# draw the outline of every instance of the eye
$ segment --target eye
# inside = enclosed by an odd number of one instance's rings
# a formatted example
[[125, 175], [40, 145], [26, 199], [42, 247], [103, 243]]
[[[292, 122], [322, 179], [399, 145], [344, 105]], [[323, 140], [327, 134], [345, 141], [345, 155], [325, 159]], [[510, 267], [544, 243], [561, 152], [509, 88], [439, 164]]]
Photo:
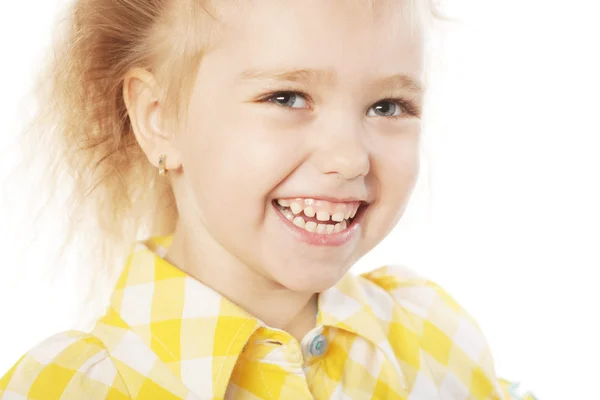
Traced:
[[295, 92], [287, 91], [282, 92], [278, 92], [274, 94], [266, 99], [268, 101], [284, 107], [291, 108], [297, 108], [299, 109], [304, 108], [308, 108], [308, 103], [306, 99], [302, 94]]
[[408, 117], [410, 114], [410, 107], [407, 106], [403, 100], [399, 99], [386, 99], [380, 101], [376, 103], [371, 107], [366, 115], [371, 117], [376, 116], [398, 118]]

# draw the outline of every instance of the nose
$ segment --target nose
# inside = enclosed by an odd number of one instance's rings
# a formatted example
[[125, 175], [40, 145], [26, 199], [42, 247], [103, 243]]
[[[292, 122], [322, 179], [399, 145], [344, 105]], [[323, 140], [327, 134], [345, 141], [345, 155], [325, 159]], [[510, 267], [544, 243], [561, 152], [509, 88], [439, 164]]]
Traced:
[[322, 126], [315, 134], [315, 146], [314, 161], [318, 170], [323, 174], [335, 174], [347, 180], [352, 180], [368, 174], [370, 169], [370, 154], [367, 144], [368, 139], [366, 131], [360, 120], [354, 120], [337, 118], [326, 127]]

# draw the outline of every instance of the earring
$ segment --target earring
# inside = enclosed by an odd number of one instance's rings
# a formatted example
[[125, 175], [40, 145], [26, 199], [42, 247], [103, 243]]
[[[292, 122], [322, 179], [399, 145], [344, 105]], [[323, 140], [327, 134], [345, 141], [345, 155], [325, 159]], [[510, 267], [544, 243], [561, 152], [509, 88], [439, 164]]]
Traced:
[[166, 155], [162, 154], [159, 158], [159, 175], [161, 176], [165, 176], [167, 172], [166, 165]]

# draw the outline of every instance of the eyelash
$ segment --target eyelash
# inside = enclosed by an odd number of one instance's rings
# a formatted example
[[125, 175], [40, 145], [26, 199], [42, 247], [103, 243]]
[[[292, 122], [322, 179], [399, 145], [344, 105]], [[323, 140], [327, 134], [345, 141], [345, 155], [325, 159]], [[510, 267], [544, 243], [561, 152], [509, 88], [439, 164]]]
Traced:
[[[369, 109], [375, 105], [384, 102], [391, 102], [397, 104], [400, 108], [404, 109], [406, 113], [401, 113], [401, 115], [383, 117], [394, 119], [404, 119], [414, 117], [420, 117], [421, 113], [420, 109], [414, 102], [402, 97], [387, 97], [372, 104]], [[302, 96], [309, 104], [311, 103], [309, 95], [303, 92], [291, 90], [283, 90], [270, 93], [263, 98], [260, 102], [270, 102], [289, 111], [297, 110], [295, 108], [281, 105], [272, 101], [277, 96], [294, 94]]]

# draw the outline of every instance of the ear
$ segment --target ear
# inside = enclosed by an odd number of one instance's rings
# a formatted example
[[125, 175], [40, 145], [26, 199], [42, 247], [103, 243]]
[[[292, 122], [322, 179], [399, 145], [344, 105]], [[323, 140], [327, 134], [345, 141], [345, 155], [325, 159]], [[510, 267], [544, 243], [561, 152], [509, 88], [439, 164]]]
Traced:
[[166, 155], [166, 170], [175, 170], [181, 168], [181, 159], [180, 154], [176, 148], [174, 138], [171, 132], [166, 132], [163, 123], [163, 107], [161, 94], [162, 92], [155, 78], [149, 71], [139, 68], [129, 70], [124, 78], [123, 89], [123, 96], [125, 105], [127, 109], [133, 132], [138, 143], [152, 165], [158, 168], [160, 155]]

